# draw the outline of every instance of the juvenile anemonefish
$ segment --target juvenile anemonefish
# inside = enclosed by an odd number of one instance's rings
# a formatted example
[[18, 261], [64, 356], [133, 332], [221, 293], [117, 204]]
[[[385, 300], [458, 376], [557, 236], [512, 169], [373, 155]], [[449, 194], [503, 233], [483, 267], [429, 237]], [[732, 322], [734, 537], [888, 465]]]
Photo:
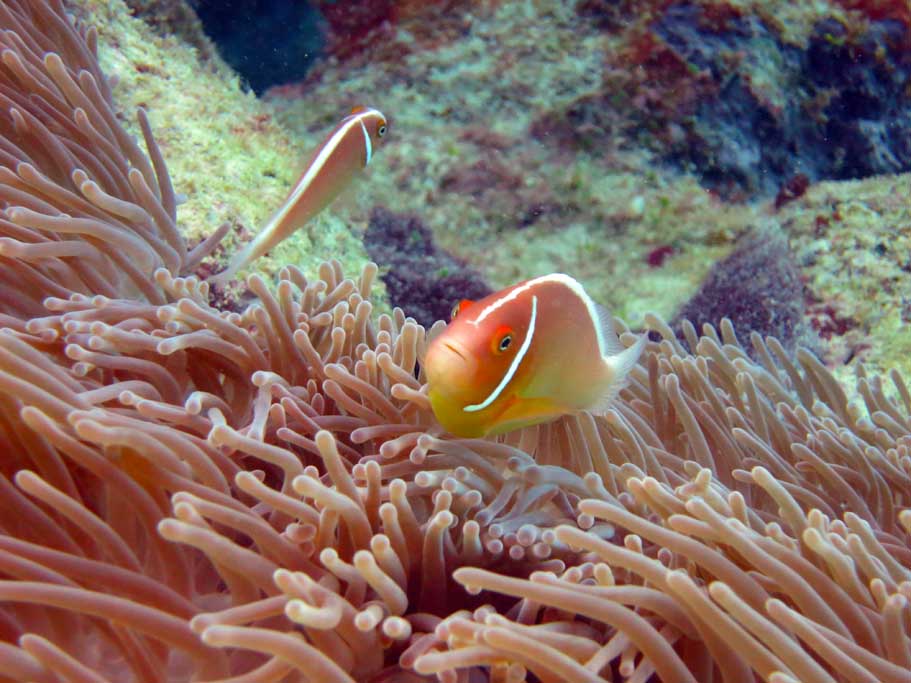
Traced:
[[431, 406], [440, 424], [454, 436], [475, 437], [499, 434], [581, 410], [602, 412], [622, 387], [627, 374], [637, 362], [647, 338], [643, 335], [629, 348], [624, 348], [613, 329], [611, 315], [590, 298], [579, 282], [564, 274], [550, 274], [519, 283], [476, 302], [463, 300], [453, 308], [451, 324], [429, 344], [424, 363]]
[[382, 113], [373, 108], [357, 107], [341, 121], [314, 152], [297, 182], [282, 204], [252, 241], [235, 255], [226, 269], [207, 280], [211, 283], [223, 285], [240, 270], [271, 249], [323, 210], [345, 189], [361, 169], [365, 168], [372, 159], [375, 148], [387, 132], [387, 122]]

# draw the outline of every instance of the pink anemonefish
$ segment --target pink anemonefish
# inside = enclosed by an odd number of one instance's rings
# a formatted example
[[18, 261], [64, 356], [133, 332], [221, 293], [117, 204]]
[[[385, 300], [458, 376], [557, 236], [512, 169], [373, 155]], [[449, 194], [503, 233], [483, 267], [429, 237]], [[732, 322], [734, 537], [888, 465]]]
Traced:
[[357, 107], [339, 123], [314, 152], [297, 182], [282, 204], [252, 241], [235, 255], [226, 269], [207, 280], [211, 283], [223, 285], [242, 269], [271, 249], [323, 210], [347, 187], [360, 170], [366, 167], [372, 159], [375, 148], [387, 131], [387, 119], [375, 108]]
[[478, 437], [499, 434], [581, 410], [603, 411], [620, 390], [628, 373], [637, 362], [647, 338], [643, 334], [633, 346], [624, 348], [614, 331], [610, 314], [590, 298], [579, 282], [564, 274], [550, 274], [519, 283], [476, 302], [464, 300], [454, 307], [450, 325], [429, 344], [424, 363], [431, 406], [440, 424], [455, 436]]

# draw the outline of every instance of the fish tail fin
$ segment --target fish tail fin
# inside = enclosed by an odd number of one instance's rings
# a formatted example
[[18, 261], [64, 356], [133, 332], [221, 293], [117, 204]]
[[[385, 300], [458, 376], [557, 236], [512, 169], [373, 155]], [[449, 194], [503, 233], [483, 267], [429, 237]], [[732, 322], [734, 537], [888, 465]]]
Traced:
[[271, 219], [254, 237], [254, 238], [234, 254], [226, 268], [220, 272], [210, 277], [206, 280], [209, 284], [224, 287], [242, 269], [246, 267], [269, 250], [276, 243], [275, 236], [275, 220]]
[[615, 340], [618, 348], [622, 349], [611, 355], [603, 357], [608, 373], [608, 380], [606, 390], [597, 403], [590, 411], [596, 414], [601, 414], [605, 413], [622, 388], [626, 385], [629, 373], [635, 367], [648, 340], [647, 334], [641, 334], [635, 343], [624, 349], [619, 339]]
[[241, 270], [272, 249], [296, 230], [299, 226], [304, 224], [312, 215], [296, 221], [288, 216], [292, 211], [294, 203], [292, 193], [248, 244], [238, 251], [224, 270], [208, 278], [207, 282], [214, 285], [223, 286]]
[[224, 287], [236, 274], [245, 264], [247, 258], [250, 245], [244, 247], [233, 256], [227, 267], [218, 273], [207, 278], [206, 282], [211, 286], [215, 286]]

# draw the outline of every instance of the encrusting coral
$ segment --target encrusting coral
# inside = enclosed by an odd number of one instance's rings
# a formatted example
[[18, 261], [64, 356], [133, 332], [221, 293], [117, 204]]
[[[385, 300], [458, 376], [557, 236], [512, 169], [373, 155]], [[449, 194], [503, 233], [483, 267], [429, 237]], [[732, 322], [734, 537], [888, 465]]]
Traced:
[[697, 326], [707, 323], [717, 326], [722, 318], [728, 318], [737, 329], [748, 329], [766, 336], [775, 336], [789, 353], [793, 353], [801, 341], [813, 343], [814, 339], [804, 327], [806, 293], [786, 237], [780, 232], [764, 226], [750, 232], [738, 239], [731, 253], [713, 265], [695, 294], [678, 310], [672, 323], [686, 319]]
[[370, 221], [363, 238], [370, 259], [380, 267], [382, 279], [391, 305], [403, 308], [418, 323], [430, 327], [436, 320], [449, 318], [454, 303], [464, 299], [480, 300], [492, 291], [479, 272], [455, 258], [437, 245], [429, 228], [416, 217], [395, 213], [380, 206], [371, 211]]
[[0, 175], [3, 330], [0, 339], [0, 662], [0, 681], [445, 681], [724, 681], [905, 683], [911, 663], [911, 509], [911, 394], [896, 372], [891, 393], [878, 377], [859, 377], [863, 408], [848, 402], [842, 388], [809, 352], [790, 358], [774, 338], [751, 337], [752, 361], [727, 322], [698, 331], [683, 322], [689, 354], [662, 320], [646, 317], [655, 337], [613, 409], [603, 416], [579, 414], [493, 440], [459, 440], [439, 432], [424, 392], [419, 359], [438, 327], [425, 330], [399, 310], [373, 318], [370, 293], [376, 267], [347, 280], [335, 262], [323, 263], [315, 280], [287, 266], [274, 289], [254, 275], [247, 282], [258, 300], [239, 314], [211, 308], [206, 285], [187, 273], [219, 236], [189, 252], [175, 227], [175, 202], [144, 116], [140, 114], [150, 163], [119, 127], [94, 56], [94, 32], [71, 24], [60, 3], [12, 0], [1, 5]]

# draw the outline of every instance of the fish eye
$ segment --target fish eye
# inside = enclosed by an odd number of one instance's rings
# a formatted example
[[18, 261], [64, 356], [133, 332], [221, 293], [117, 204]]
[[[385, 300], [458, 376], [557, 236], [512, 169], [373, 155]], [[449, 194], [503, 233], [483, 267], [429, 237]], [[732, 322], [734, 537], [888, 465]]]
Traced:
[[506, 351], [510, 346], [512, 342], [512, 334], [507, 333], [502, 337], [498, 343], [497, 348], [501, 353]]
[[387, 128], [386, 124], [382, 124], [378, 127], [377, 132], [378, 137], [382, 137], [385, 135]]
[[459, 312], [460, 307], [460, 303], [457, 303], [453, 305], [453, 306], [450, 313], [450, 320], [454, 320], [458, 314]]

